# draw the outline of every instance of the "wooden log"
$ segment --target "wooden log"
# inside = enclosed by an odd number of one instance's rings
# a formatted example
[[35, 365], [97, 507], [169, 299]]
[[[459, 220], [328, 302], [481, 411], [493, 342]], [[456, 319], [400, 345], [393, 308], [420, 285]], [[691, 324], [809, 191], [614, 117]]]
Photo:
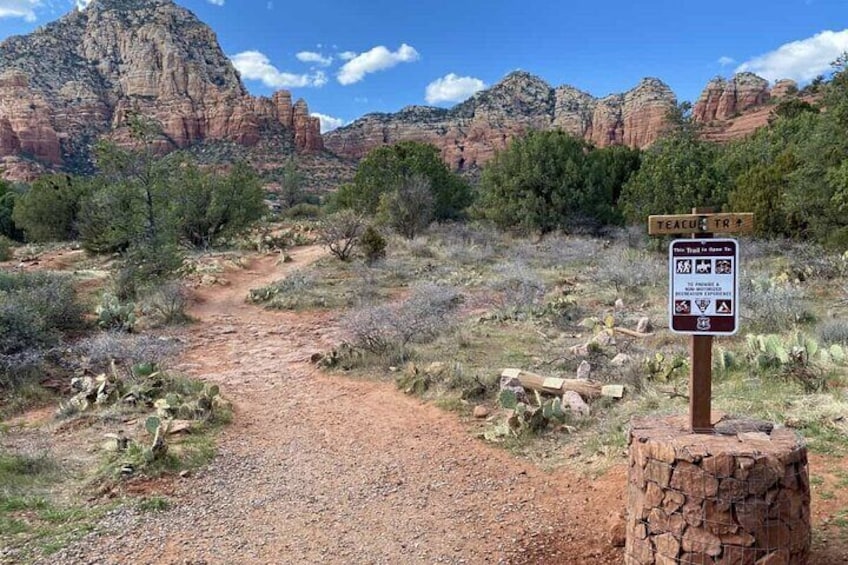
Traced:
[[615, 326], [614, 331], [627, 336], [639, 338], [645, 338], [650, 337], [656, 335], [653, 333], [642, 333], [632, 330], [626, 328], [616, 327]]
[[501, 377], [517, 378], [523, 387], [533, 390], [549, 394], [561, 396], [567, 391], [573, 391], [578, 393], [585, 399], [593, 399], [601, 396], [602, 385], [587, 380], [575, 379], [563, 379], [543, 376], [519, 369], [513, 369], [510, 368], [502, 370]]

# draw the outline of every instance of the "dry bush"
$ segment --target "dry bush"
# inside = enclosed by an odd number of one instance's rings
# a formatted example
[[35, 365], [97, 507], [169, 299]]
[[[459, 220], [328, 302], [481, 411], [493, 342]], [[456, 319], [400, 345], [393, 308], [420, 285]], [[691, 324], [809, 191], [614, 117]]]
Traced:
[[319, 222], [318, 233], [318, 241], [330, 250], [333, 255], [343, 261], [349, 260], [355, 250], [365, 226], [365, 221], [361, 215], [351, 210], [344, 210], [323, 219]]
[[414, 288], [408, 298], [399, 303], [364, 307], [350, 314], [343, 322], [344, 327], [351, 336], [354, 345], [366, 351], [401, 361], [409, 358], [409, 345], [416, 343], [426, 343], [452, 328], [454, 311], [463, 298], [454, 288], [430, 284], [423, 284]]
[[147, 335], [133, 335], [122, 333], [104, 332], [76, 343], [74, 350], [81, 356], [83, 367], [94, 373], [105, 372], [113, 362], [118, 365], [128, 369], [141, 363], [149, 363], [157, 365], [163, 365], [179, 351], [179, 343], [175, 340], [163, 337], [155, 337]]
[[187, 321], [186, 309], [188, 305], [188, 295], [186, 289], [180, 282], [174, 281], [169, 281], [164, 284], [151, 293], [146, 299], [144, 307], [145, 313], [154, 317], [157, 323], [167, 325], [183, 323]]
[[535, 270], [520, 262], [509, 262], [497, 267], [494, 272], [494, 278], [490, 283], [491, 288], [498, 292], [498, 309], [502, 315], [509, 317], [518, 317], [530, 314], [543, 303], [546, 289], [544, 283]]
[[616, 292], [638, 292], [645, 288], [654, 287], [661, 281], [667, 281], [667, 264], [657, 256], [647, 252], [627, 248], [621, 245], [613, 245], [599, 257], [594, 279], [596, 283], [609, 285], [615, 288]]

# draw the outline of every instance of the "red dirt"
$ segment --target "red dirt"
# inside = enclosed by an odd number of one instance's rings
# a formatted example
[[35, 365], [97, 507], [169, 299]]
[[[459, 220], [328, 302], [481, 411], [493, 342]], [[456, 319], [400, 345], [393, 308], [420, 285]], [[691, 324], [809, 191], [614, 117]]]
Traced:
[[[276, 256], [257, 257], [243, 270], [234, 268], [221, 275], [229, 284], [198, 288], [191, 315], [199, 321], [183, 332], [187, 345], [179, 367], [184, 372], [221, 385], [223, 394], [235, 403], [235, 418], [221, 436], [218, 459], [205, 471], [172, 483], [142, 483], [132, 488], [145, 495], [162, 492], [177, 499], [173, 509], [161, 515], [147, 515], [117, 531], [101, 533], [53, 560], [57, 563], [97, 556], [97, 563], [125, 563], [129, 554], [136, 563], [402, 563], [406, 562], [592, 564], [621, 563], [623, 551], [608, 544], [606, 523], [609, 514], [623, 509], [626, 496], [626, 469], [623, 462], [595, 481], [567, 467], [548, 472], [470, 436], [468, 424], [451, 414], [399, 392], [393, 384], [322, 373], [309, 363], [311, 354], [331, 349], [340, 339], [335, 312], [270, 312], [244, 302], [247, 293], [323, 256], [319, 247], [294, 249], [292, 263], [279, 264]], [[848, 494], [842, 489], [824, 504], [814, 493], [814, 523], [828, 541], [819, 541], [811, 563], [822, 565], [848, 562], [847, 528], [823, 522], [848, 506]], [[848, 469], [841, 459], [817, 456], [810, 461], [814, 476], [828, 470], [825, 487], [839, 480], [837, 468]]]

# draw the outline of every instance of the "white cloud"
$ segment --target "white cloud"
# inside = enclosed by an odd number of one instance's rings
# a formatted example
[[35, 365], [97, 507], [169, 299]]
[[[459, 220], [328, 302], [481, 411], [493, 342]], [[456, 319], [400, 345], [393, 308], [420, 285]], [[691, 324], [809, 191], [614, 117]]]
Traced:
[[36, 21], [35, 8], [41, 6], [41, 0], [0, 0], [0, 19], [5, 18], [22, 18], [29, 22]]
[[403, 43], [397, 51], [391, 52], [384, 46], [377, 46], [366, 52], [358, 55], [351, 59], [341, 67], [337, 76], [339, 83], [343, 85], [348, 85], [356, 83], [362, 80], [366, 74], [372, 73], [390, 68], [400, 63], [414, 62], [421, 58], [419, 54], [413, 47]]
[[281, 71], [271, 64], [267, 56], [258, 51], [246, 51], [232, 56], [231, 61], [244, 79], [258, 80], [267, 86], [272, 88], [321, 87], [328, 81], [325, 73], [319, 71], [309, 74], [294, 74]]
[[720, 66], [724, 67], [732, 65], [736, 63], [737, 63], [737, 61], [731, 57], [727, 56], [722, 56], [717, 61]]
[[310, 51], [297, 52], [296, 57], [297, 59], [303, 62], [310, 63], [315, 63], [322, 66], [329, 66], [333, 61], [333, 57], [325, 56], [319, 53]]
[[223, 6], [225, 2], [225, 0], [208, 0], [208, 2], [214, 5], [219, 6]]
[[313, 117], [319, 118], [320, 122], [320, 129], [321, 133], [325, 133], [331, 131], [344, 125], [344, 120], [342, 119], [315, 112], [309, 114]]
[[831, 69], [830, 64], [844, 52], [848, 50], [848, 29], [836, 32], [827, 30], [805, 39], [784, 44], [775, 50], [747, 61], [740, 65], [735, 71], [740, 72], [746, 71], [753, 72], [771, 81], [787, 78], [802, 82], [809, 81], [819, 75], [825, 74]]
[[342, 60], [348, 61], [356, 57], [357, 57], [358, 53], [351, 51], [346, 51], [341, 53], [340, 54], [339, 52], [338, 57]]
[[430, 104], [436, 104], [444, 102], [459, 102], [466, 99], [475, 93], [486, 88], [486, 84], [482, 80], [472, 77], [461, 77], [453, 73], [449, 74], [432, 82], [426, 87], [425, 96], [426, 101]]

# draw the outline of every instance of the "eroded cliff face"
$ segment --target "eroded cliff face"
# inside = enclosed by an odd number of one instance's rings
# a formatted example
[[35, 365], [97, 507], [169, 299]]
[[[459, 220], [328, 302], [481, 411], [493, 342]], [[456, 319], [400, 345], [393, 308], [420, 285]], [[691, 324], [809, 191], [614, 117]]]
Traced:
[[771, 96], [769, 82], [755, 74], [746, 72], [737, 74], [729, 80], [719, 77], [712, 79], [707, 85], [693, 109], [693, 118], [699, 122], [706, 123], [731, 119], [752, 108], [760, 106], [767, 102]]
[[86, 167], [92, 142], [104, 135], [122, 140], [126, 114], [136, 111], [159, 120], [172, 148], [184, 147], [205, 140], [228, 140], [252, 147], [266, 131], [290, 134], [298, 151], [319, 151], [323, 148], [318, 120], [310, 117], [305, 101], [292, 105], [291, 94], [282, 90], [270, 98], [249, 96], [234, 67], [221, 50], [214, 32], [187, 10], [168, 0], [94, 0], [86, 10], [73, 12], [31, 34], [9, 38], [0, 45], [0, 159], [13, 163], [18, 156], [48, 166], [75, 170]]
[[512, 139], [533, 130], [562, 129], [603, 147], [614, 144], [625, 144], [636, 147], [645, 147], [657, 139], [663, 130], [666, 115], [676, 104], [676, 98], [668, 86], [656, 79], [644, 79], [637, 87], [626, 93], [599, 99], [570, 86], [552, 87], [539, 78], [524, 72], [514, 72], [492, 88], [480, 92], [450, 110], [431, 107], [412, 106], [394, 114], [371, 114], [324, 136], [324, 143], [329, 150], [346, 157], [359, 159], [375, 147], [407, 140], [429, 142], [440, 148], [444, 160], [455, 169], [464, 170], [483, 165]]

